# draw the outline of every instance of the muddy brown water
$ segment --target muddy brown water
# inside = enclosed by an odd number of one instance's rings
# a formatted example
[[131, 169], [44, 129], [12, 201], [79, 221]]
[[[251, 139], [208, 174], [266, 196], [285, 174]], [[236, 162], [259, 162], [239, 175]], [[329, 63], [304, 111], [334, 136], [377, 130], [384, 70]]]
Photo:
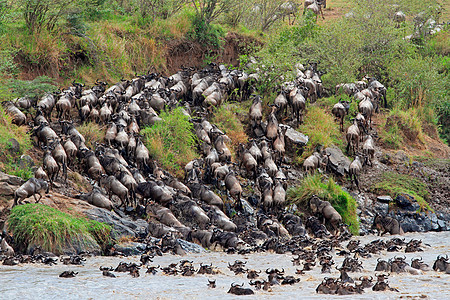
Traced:
[[[99, 269], [100, 265], [116, 267], [121, 261], [139, 263], [139, 257], [88, 257], [84, 266], [67, 266], [59, 262], [56, 266], [47, 266], [40, 264], [26, 264], [14, 266], [0, 266], [0, 299], [165, 299], [234, 299], [242, 297], [250, 299], [323, 299], [339, 298], [344, 299], [396, 299], [407, 298], [450, 299], [450, 275], [433, 271], [426, 272], [422, 275], [412, 275], [408, 273], [391, 274], [388, 280], [391, 287], [397, 288], [400, 292], [374, 292], [370, 289], [365, 289], [365, 293], [361, 295], [344, 296], [316, 294], [315, 289], [324, 277], [339, 277], [339, 273], [334, 267], [331, 274], [320, 274], [320, 265], [303, 275], [295, 275], [296, 267], [291, 264], [292, 255], [288, 254], [282, 255], [270, 253], [263, 253], [244, 255], [229, 255], [218, 251], [198, 254], [189, 254], [183, 257], [171, 255], [156, 257], [151, 265], [164, 267], [184, 259], [192, 260], [197, 270], [200, 262], [216, 266], [222, 272], [216, 275], [196, 275], [189, 277], [164, 275], [160, 269], [156, 275], [145, 274], [145, 269], [140, 269], [140, 278], [133, 278], [127, 273], [114, 272], [117, 278], [104, 277]], [[227, 267], [228, 262], [232, 263], [236, 260], [248, 261], [246, 267], [262, 271], [263, 278], [268, 278], [264, 271], [268, 268], [284, 268], [285, 274], [301, 278], [300, 282], [291, 286], [273, 286], [271, 292], [259, 290], [252, 296], [236, 296], [227, 293], [231, 283], [245, 283], [243, 287], [250, 287], [245, 274], [235, 275]], [[405, 255], [409, 263], [411, 258], [421, 256], [431, 267], [438, 254], [450, 254], [450, 231], [439, 233], [412, 233], [404, 235], [406, 241], [413, 239], [420, 239], [431, 246], [418, 253], [384, 252], [374, 255], [368, 259], [362, 259], [364, 270], [358, 273], [348, 273], [353, 279], [363, 275], [373, 275], [378, 258], [390, 258], [396, 255]], [[59, 274], [67, 270], [72, 270], [80, 273], [74, 278], [58, 278]], [[363, 245], [379, 237], [375, 236], [357, 237]], [[213, 289], [207, 287], [208, 279], [215, 279], [217, 287]], [[343, 257], [333, 256], [337, 266], [342, 266]], [[392, 237], [382, 237], [386, 240]]]

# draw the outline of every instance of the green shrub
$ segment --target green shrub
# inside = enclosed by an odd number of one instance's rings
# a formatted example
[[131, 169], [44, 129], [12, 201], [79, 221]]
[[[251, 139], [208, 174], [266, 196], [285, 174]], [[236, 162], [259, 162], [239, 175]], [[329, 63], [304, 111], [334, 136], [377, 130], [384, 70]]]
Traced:
[[342, 217], [344, 223], [348, 225], [351, 233], [355, 235], [359, 235], [359, 222], [356, 211], [357, 207], [356, 200], [348, 193], [342, 190], [342, 189], [331, 177], [326, 182], [321, 174], [315, 174], [313, 175], [309, 175], [305, 177], [299, 186], [288, 189], [287, 194], [287, 198], [291, 203], [295, 203], [300, 209], [309, 210], [309, 200], [314, 195], [318, 196], [321, 200], [329, 201]]
[[225, 33], [223, 29], [219, 25], [215, 24], [208, 23], [204, 20], [195, 15], [192, 21], [192, 28], [190, 32], [188, 32], [188, 36], [192, 39], [197, 41], [202, 44], [213, 48], [214, 49], [220, 49], [223, 45], [223, 38], [225, 37]]
[[57, 90], [56, 81], [55, 83], [54, 79], [46, 76], [39, 76], [31, 80], [27, 80], [11, 79], [8, 83], [8, 87], [12, 90], [14, 95], [18, 97], [22, 97], [27, 96], [32, 98], [36, 98], [42, 95], [47, 92], [53, 92]]
[[184, 115], [180, 107], [169, 112], [161, 112], [160, 117], [164, 120], [149, 127], [142, 129], [141, 132], [145, 139], [145, 143], [151, 154], [161, 165], [164, 168], [180, 177], [183, 177], [183, 169], [184, 165], [193, 159], [198, 156], [195, 150], [196, 142], [196, 137], [193, 131], [193, 124], [189, 121], [189, 117]]
[[13, 234], [16, 245], [25, 251], [35, 246], [41, 246], [43, 250], [53, 252], [56, 254], [63, 254], [64, 250], [82, 250], [87, 248], [100, 246], [103, 250], [107, 246], [110, 240], [111, 227], [105, 224], [83, 218], [77, 218], [47, 206], [40, 204], [25, 204], [13, 208], [8, 219], [8, 228]]
[[381, 176], [380, 180], [371, 188], [372, 192], [379, 194], [386, 193], [394, 198], [401, 194], [408, 194], [412, 196], [416, 199], [420, 206], [422, 210], [429, 210], [433, 211], [429, 205], [426, 200], [429, 200], [430, 194], [427, 185], [420, 180], [414, 177], [402, 174], [391, 172], [384, 172]]
[[448, 80], [444, 74], [439, 74], [439, 62], [430, 57], [423, 57], [419, 55], [415, 57], [399, 58], [393, 61], [390, 67], [389, 72], [393, 80], [392, 87], [396, 92], [397, 97], [396, 102], [401, 108], [420, 107], [432, 104], [445, 97], [446, 88], [449, 87]]

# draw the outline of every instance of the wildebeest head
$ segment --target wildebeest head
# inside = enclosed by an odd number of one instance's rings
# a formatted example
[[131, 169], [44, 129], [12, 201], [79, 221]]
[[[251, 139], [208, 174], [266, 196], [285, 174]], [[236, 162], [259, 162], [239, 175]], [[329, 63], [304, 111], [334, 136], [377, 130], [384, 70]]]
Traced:
[[445, 256], [439, 255], [433, 265], [433, 270], [438, 271], [446, 271], [446, 270], [449, 265], [448, 258], [449, 260], [448, 255]]

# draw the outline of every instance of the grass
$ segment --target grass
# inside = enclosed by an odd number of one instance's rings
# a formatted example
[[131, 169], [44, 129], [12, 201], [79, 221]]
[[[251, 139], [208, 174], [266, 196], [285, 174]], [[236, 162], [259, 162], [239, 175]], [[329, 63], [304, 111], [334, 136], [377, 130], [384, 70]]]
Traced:
[[195, 150], [196, 142], [196, 137], [193, 131], [193, 124], [189, 121], [189, 117], [183, 114], [181, 107], [168, 112], [163, 112], [159, 115], [164, 121], [158, 122], [151, 127], [147, 127], [141, 130], [141, 134], [145, 137], [145, 144], [149, 150], [150, 154], [160, 163], [163, 168], [174, 174], [179, 178], [183, 177], [184, 173], [183, 169], [186, 164], [198, 156]]
[[334, 121], [334, 117], [329, 113], [327, 109], [316, 106], [310, 106], [304, 119], [304, 124], [300, 125], [297, 131], [301, 132], [309, 137], [309, 141], [304, 150], [303, 154], [299, 157], [296, 158], [296, 162], [300, 164], [309, 156], [313, 153], [317, 146], [322, 145], [323, 147], [327, 147], [333, 144], [340, 146], [343, 145], [338, 123]]
[[306, 176], [299, 186], [290, 188], [287, 192], [288, 200], [292, 203], [294, 203], [301, 209], [309, 210], [309, 201], [312, 195], [316, 195], [323, 200], [329, 201], [342, 217], [345, 224], [349, 225], [350, 232], [355, 235], [359, 235], [359, 223], [356, 210], [357, 206], [356, 200], [348, 193], [342, 190], [342, 189], [331, 177], [326, 182], [321, 174], [315, 174]]
[[19, 65], [23, 65], [28, 68], [23, 70], [27, 79], [44, 74], [54, 78], [65, 86], [75, 78], [83, 82], [92, 83], [99, 78], [112, 83], [123, 77], [128, 79], [137, 73], [141, 74], [146, 73], [150, 70], [161, 72], [167, 71], [165, 55], [168, 48], [165, 41], [183, 38], [192, 26], [191, 21], [192, 9], [186, 8], [166, 19], [140, 20], [138, 14], [134, 14], [116, 18], [112, 17], [96, 21], [82, 21], [86, 29], [86, 36], [78, 36], [67, 33], [71, 30], [61, 22], [57, 30], [50, 32], [43, 30], [39, 33], [29, 34], [22, 21], [5, 22], [1, 25], [5, 27], [7, 34], [0, 35], [0, 52], [9, 51], [15, 52], [11, 55]]
[[227, 103], [218, 108], [213, 117], [211, 121], [212, 123], [217, 125], [219, 129], [225, 132], [231, 140], [231, 144], [233, 149], [230, 149], [234, 155], [233, 150], [237, 149], [239, 144], [246, 144], [248, 140], [248, 136], [245, 132], [244, 125], [240, 122], [239, 116], [242, 112], [241, 106], [234, 103]]
[[[3, 153], [0, 157], [0, 170], [1, 170], [7, 173], [21, 177], [26, 180], [32, 176], [31, 168], [19, 168], [18, 164], [20, 156], [27, 152], [32, 146], [31, 140], [25, 126], [17, 126], [11, 123], [12, 119], [5, 111], [4, 108], [0, 104], [0, 153]], [[20, 144], [20, 148], [19, 152], [14, 152], [10, 150], [12, 145], [9, 140], [13, 138]]]
[[408, 194], [414, 197], [417, 201], [421, 208], [421, 211], [433, 211], [426, 200], [430, 199], [430, 194], [426, 184], [418, 179], [411, 176], [396, 173], [392, 172], [384, 172], [381, 176], [380, 180], [370, 189], [377, 194], [381, 194], [385, 193], [389, 195], [394, 198], [401, 194]]
[[381, 123], [382, 125], [378, 127], [380, 134], [381, 140], [386, 147], [393, 149], [403, 149], [406, 145], [417, 148], [425, 144], [424, 134], [422, 128], [422, 118], [419, 116], [418, 109], [411, 108], [406, 111], [395, 108], [386, 115], [381, 117], [382, 119]]
[[83, 135], [86, 141], [86, 146], [91, 149], [95, 149], [95, 143], [103, 143], [106, 131], [105, 127], [100, 127], [97, 123], [87, 122], [82, 125], [77, 127], [76, 129]]
[[8, 228], [13, 234], [16, 243], [21, 249], [26, 250], [38, 245], [45, 251], [50, 251], [56, 254], [63, 254], [64, 250], [72, 248], [79, 251], [87, 248], [100, 246], [104, 250], [110, 239], [111, 226], [95, 221], [74, 217], [50, 207], [40, 204], [25, 204], [13, 208], [8, 219]]

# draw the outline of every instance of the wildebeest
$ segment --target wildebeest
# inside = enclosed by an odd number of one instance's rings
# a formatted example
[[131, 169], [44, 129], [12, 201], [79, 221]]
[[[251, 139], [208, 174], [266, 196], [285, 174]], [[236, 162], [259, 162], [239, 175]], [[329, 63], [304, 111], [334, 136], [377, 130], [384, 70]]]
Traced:
[[229, 293], [237, 295], [250, 295], [254, 294], [253, 290], [252, 290], [248, 288], [243, 288], [243, 284], [239, 286], [239, 285], [232, 283], [230, 288], [228, 292]]
[[379, 235], [382, 235], [386, 233], [390, 233], [391, 235], [398, 234], [404, 234], [404, 232], [400, 224], [396, 219], [386, 216], [382, 216], [378, 214], [377, 214], [374, 219], [372, 226], [372, 229], [376, 229], [379, 231]]
[[439, 255], [433, 265], [433, 270], [435, 271], [439, 271], [447, 273], [445, 274], [450, 274], [450, 263], [447, 261], [449, 260], [448, 255], [445, 256]]
[[310, 201], [310, 206], [311, 210], [315, 213], [319, 213], [323, 216], [324, 220], [328, 220], [330, 224], [333, 228], [333, 234], [335, 234], [336, 235], [339, 231], [339, 226], [341, 222], [342, 224], [342, 218], [340, 215], [328, 201], [323, 201], [318, 198], [319, 197], [314, 196], [313, 197]]
[[[33, 196], [37, 204], [39, 202], [42, 197], [41, 192], [44, 191], [48, 194], [49, 189], [49, 187], [48, 182], [42, 179], [37, 179], [33, 177], [34, 178], [31, 178], [21, 186], [14, 192], [14, 206], [18, 204], [21, 204], [22, 200], [28, 197]], [[36, 197], [36, 194], [39, 194], [39, 201]]]

